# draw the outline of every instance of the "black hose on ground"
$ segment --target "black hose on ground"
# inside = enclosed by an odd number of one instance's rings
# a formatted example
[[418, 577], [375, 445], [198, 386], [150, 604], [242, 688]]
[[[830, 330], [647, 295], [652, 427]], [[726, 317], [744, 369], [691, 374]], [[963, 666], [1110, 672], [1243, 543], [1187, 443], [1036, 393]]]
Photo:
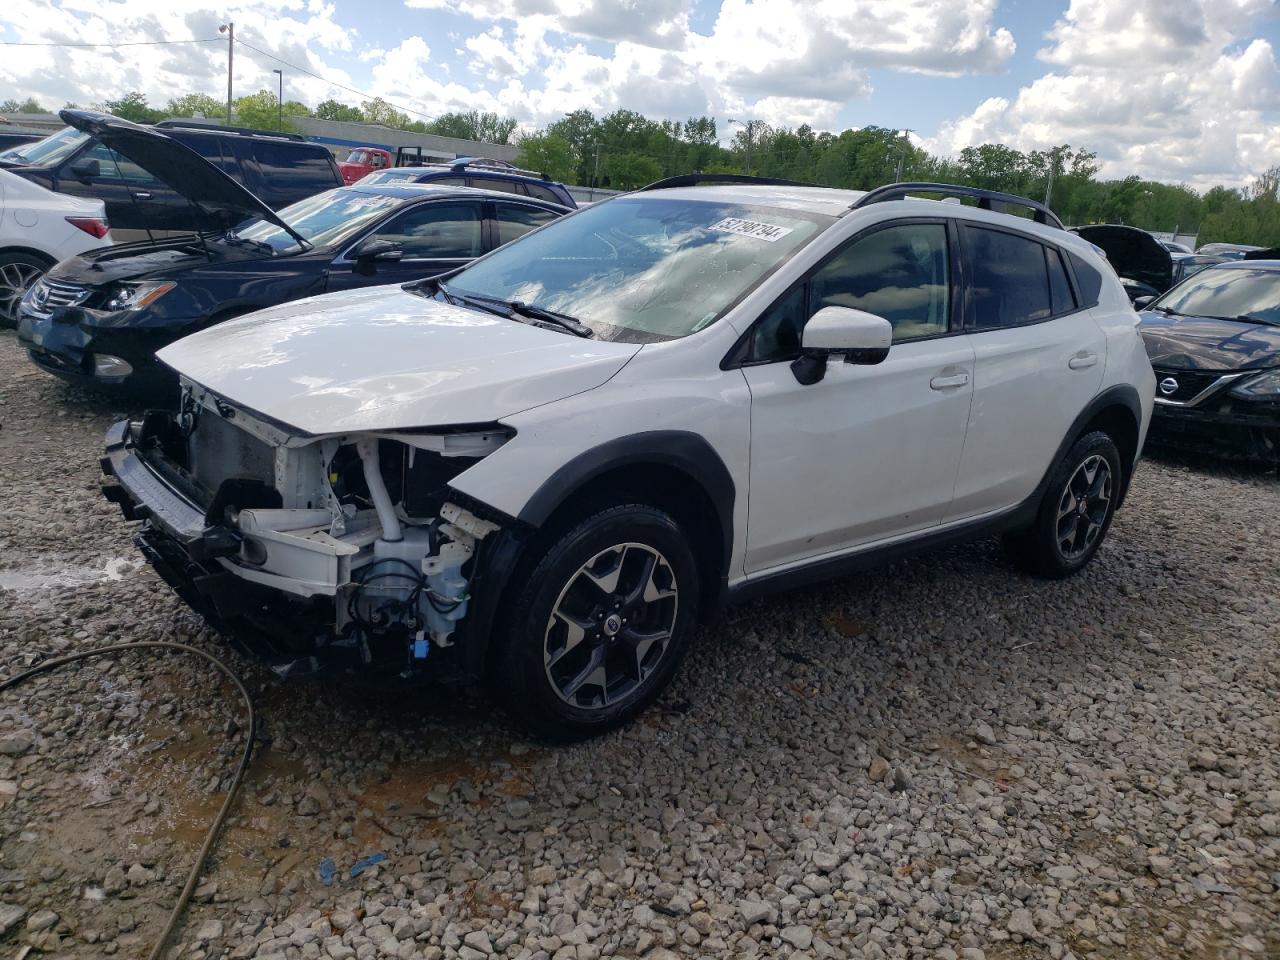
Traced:
[[203, 658], [230, 680], [238, 690], [247, 709], [248, 721], [244, 751], [226, 796], [208, 831], [184, 886], [163, 930], [149, 955], [149, 960], [159, 960], [187, 907], [217, 836], [226, 819], [250, 762], [256, 731], [256, 718], [252, 700], [242, 681], [222, 662], [206, 652], [186, 644], [167, 641], [139, 641], [97, 647], [44, 661], [25, 671], [0, 682], [0, 692], [19, 685], [32, 677], [51, 671], [66, 664], [99, 656], [150, 649], [176, 650]]

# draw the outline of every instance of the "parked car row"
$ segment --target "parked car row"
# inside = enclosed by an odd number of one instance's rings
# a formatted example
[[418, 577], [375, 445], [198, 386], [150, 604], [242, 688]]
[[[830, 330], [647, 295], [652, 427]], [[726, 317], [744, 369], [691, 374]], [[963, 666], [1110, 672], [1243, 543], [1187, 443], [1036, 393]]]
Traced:
[[[35, 363], [69, 380], [172, 390], [142, 418], [118, 422], [106, 436], [104, 494], [140, 526], [141, 551], [191, 607], [286, 678], [371, 670], [392, 674], [449, 672], [496, 682], [510, 708], [540, 732], [571, 738], [607, 730], [641, 711], [673, 676], [695, 628], [729, 604], [913, 551], [998, 532], [1021, 565], [1043, 576], [1064, 577], [1085, 568], [1103, 542], [1149, 433], [1241, 432], [1257, 455], [1275, 451], [1280, 345], [1266, 331], [1280, 323], [1280, 262], [1212, 264], [1180, 281], [1167, 248], [1112, 226], [1068, 229], [1034, 200], [944, 184], [893, 184], [865, 194], [737, 176], [680, 176], [576, 211], [537, 196], [442, 182], [439, 168], [415, 168], [425, 183], [372, 176], [276, 209], [163, 131], [69, 110], [66, 122], [176, 192], [206, 230], [83, 253], [57, 265], [22, 297], [19, 336]], [[1160, 292], [1139, 318], [1130, 302], [1136, 283]], [[1029, 220], [992, 209], [1012, 203], [1031, 211]], [[922, 198], [977, 199], [977, 207]]]

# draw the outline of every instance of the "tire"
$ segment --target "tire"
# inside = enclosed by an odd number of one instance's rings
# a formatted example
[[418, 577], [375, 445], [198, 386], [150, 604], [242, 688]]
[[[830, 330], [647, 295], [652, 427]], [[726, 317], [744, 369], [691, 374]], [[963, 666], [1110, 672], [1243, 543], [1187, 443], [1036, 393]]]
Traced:
[[17, 311], [19, 303], [28, 288], [38, 280], [52, 265], [52, 261], [35, 254], [22, 251], [0, 252], [0, 328], [12, 328], [17, 326]]
[[503, 703], [516, 719], [540, 735], [557, 740], [581, 740], [620, 726], [645, 708], [671, 682], [696, 627], [700, 589], [697, 561], [688, 538], [669, 514], [648, 505], [629, 504], [602, 509], [548, 537], [535, 551], [513, 586], [517, 599], [501, 630], [495, 677]]
[[1122, 475], [1122, 467], [1118, 447], [1107, 433], [1096, 431], [1083, 436], [1074, 444], [1053, 473], [1030, 529], [1005, 535], [1004, 542], [1006, 549], [1017, 563], [1029, 572], [1045, 578], [1060, 579], [1076, 574], [1090, 562], [1105, 538], [1115, 513]]

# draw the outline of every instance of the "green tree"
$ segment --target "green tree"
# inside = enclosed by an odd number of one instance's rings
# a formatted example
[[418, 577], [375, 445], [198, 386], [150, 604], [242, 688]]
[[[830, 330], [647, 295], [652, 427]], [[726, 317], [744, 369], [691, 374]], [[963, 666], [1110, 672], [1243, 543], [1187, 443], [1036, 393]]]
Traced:
[[0, 113], [18, 113], [33, 114], [50, 112], [32, 97], [28, 97], [24, 102], [11, 98], [0, 103]]
[[378, 124], [397, 129], [403, 129], [409, 126], [409, 117], [404, 113], [398, 110], [382, 98], [379, 97], [361, 104], [361, 111], [364, 122]]
[[[281, 111], [276, 94], [264, 89], [237, 99], [234, 103], [234, 118], [238, 125], [257, 129], [293, 131], [297, 128], [291, 123], [291, 117], [310, 115], [309, 108], [297, 101], [286, 101]], [[283, 124], [279, 118], [283, 112]]]
[[315, 108], [314, 116], [319, 119], [350, 122], [359, 122], [363, 120], [364, 116], [359, 108], [331, 99], [323, 101]]
[[516, 162], [519, 166], [544, 173], [555, 181], [576, 183], [576, 166], [572, 147], [563, 139], [552, 134], [537, 133], [524, 136], [519, 141]]
[[426, 125], [426, 132], [438, 135], [497, 144], [508, 144], [511, 136], [517, 126], [517, 122], [514, 118], [506, 117], [490, 112], [471, 111], [466, 113], [447, 113]]
[[164, 112], [170, 117], [203, 117], [213, 119], [225, 118], [225, 101], [220, 101], [210, 95], [199, 93], [189, 93], [180, 97], [170, 99]]
[[654, 182], [662, 177], [662, 168], [656, 159], [632, 152], [623, 154], [613, 154], [602, 158], [602, 175], [605, 185], [612, 189], [629, 190]]
[[132, 91], [117, 99], [104, 101], [102, 109], [123, 119], [138, 123], [154, 123], [164, 118], [165, 112], [147, 106], [147, 98], [139, 91]]

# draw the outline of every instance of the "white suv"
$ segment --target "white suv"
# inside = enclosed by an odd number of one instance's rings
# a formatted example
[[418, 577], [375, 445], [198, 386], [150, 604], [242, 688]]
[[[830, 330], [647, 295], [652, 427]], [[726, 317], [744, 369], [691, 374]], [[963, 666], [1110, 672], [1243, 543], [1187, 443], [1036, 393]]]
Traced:
[[[203, 331], [159, 352], [183, 382], [180, 410], [115, 425], [107, 437], [105, 494], [143, 524], [137, 543], [180, 594], [232, 638], [255, 648], [284, 676], [379, 667], [394, 673], [450, 670], [493, 681], [512, 710], [541, 732], [570, 738], [608, 729], [636, 713], [669, 682], [698, 624], [747, 596], [845, 572], [898, 553], [998, 533], [1025, 567], [1047, 576], [1071, 575], [1092, 559], [1126, 493], [1151, 415], [1155, 383], [1125, 291], [1094, 247], [1065, 230], [1049, 210], [1021, 198], [937, 184], [896, 184], [866, 194], [736, 177], [711, 187], [686, 176], [592, 206], [508, 244], [444, 280], [331, 294], [262, 311]], [[977, 206], [917, 198], [922, 194], [977, 197]], [[991, 210], [1014, 202], [1031, 209], [1033, 220]]]

